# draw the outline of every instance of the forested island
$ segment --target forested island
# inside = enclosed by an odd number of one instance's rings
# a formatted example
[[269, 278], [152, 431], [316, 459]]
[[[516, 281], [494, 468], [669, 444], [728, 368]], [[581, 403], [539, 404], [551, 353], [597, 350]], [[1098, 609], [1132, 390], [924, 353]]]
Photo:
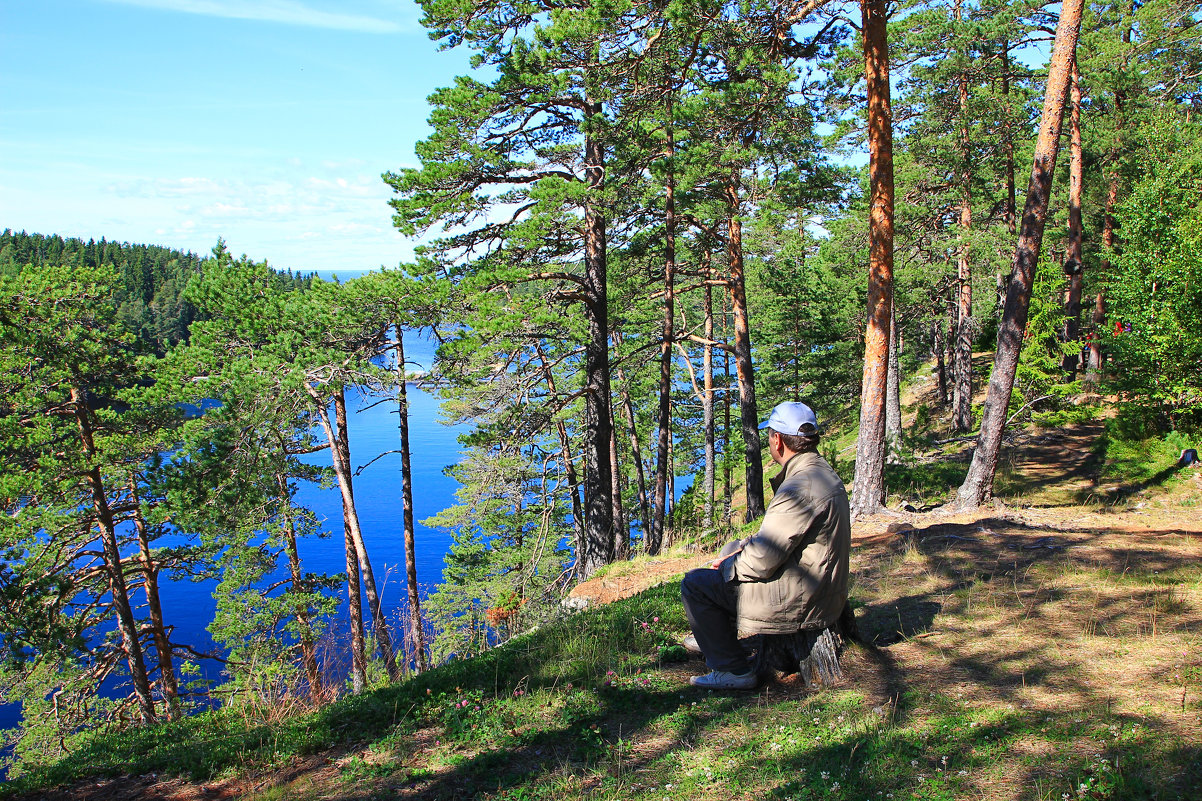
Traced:
[[[1089, 438], [1071, 504], [1113, 506], [1181, 479], [1202, 429], [1202, 125], [1202, 51], [1198, 4], [1169, 0], [1127, 4], [863, 3], [465, 4], [428, 0], [422, 23], [442, 45], [469, 49], [481, 70], [434, 94], [416, 166], [386, 172], [394, 226], [419, 242], [415, 261], [339, 283], [284, 270], [216, 244], [210, 254], [7, 230], [0, 237], [0, 545], [0, 689], [23, 717], [10, 735], [10, 777], [52, 783], [115, 768], [97, 754], [138, 755], [134, 743], [187, 731], [258, 755], [272, 731], [296, 734], [296, 758], [356, 738], [410, 737], [423, 755], [487, 734], [550, 770], [521, 732], [527, 692], [562, 713], [583, 772], [619, 765], [592, 784], [565, 767], [565, 794], [659, 798], [622, 775], [620, 717], [668, 703], [680, 689], [662, 674], [682, 625], [678, 597], [661, 588], [612, 609], [574, 614], [565, 600], [580, 583], [715, 549], [763, 516], [766, 490], [759, 422], [781, 400], [806, 401], [824, 424], [823, 454], [849, 485], [860, 535], [969, 514], [938, 537], [961, 541], [1003, 528], [1013, 551], [1067, 546], [1031, 537], [994, 505], [1040, 488], [1019, 466], [1025, 443], [1049, 433]], [[885, 584], [913, 582], [943, 602], [994, 577], [963, 572], [1004, 546], [979, 540], [917, 578], [905, 566], [928, 555], [912, 536], [896, 562], [859, 564], [874, 584], [856, 589], [871, 647], [856, 664], [878, 681], [873, 704], [842, 698], [819, 716], [847, 736], [791, 763], [824, 765], [756, 790], [792, 797], [906, 787], [910, 797], [964, 797], [947, 764], [957, 740], [942, 741], [943, 758], [907, 748], [929, 741], [898, 716], [907, 692], [883, 647], [923, 632], [937, 613], [887, 594]], [[453, 536], [441, 577], [415, 573], [405, 339], [418, 333], [439, 343], [427, 382], [449, 422], [466, 423], [456, 501], [425, 523]], [[387, 609], [357, 507], [346, 394], [362, 391], [397, 409], [406, 596], [401, 609]], [[1138, 781], [1074, 761], [1087, 797], [1164, 797], [1198, 778], [1196, 743], [1171, 754], [1148, 747]], [[1197, 572], [1176, 572], [1170, 600], [1148, 603], [1172, 622], [1181, 714], [1198, 717]], [[162, 580], [212, 581], [218, 653], [175, 638], [157, 597]], [[345, 544], [345, 571], [317, 573], [301, 561], [298, 541], [329, 534]], [[342, 525], [325, 527], [296, 496], [305, 482], [338, 489]], [[410, 764], [413, 797], [450, 797], [464, 788]], [[1020, 592], [1017, 556], [1011, 573], [1023, 623], [1060, 573]], [[186, 769], [210, 777], [234, 763], [203, 752]], [[197, 661], [221, 660], [222, 683], [197, 681]], [[465, 768], [471, 798], [502, 790]], [[665, 723], [674, 739], [704, 721]], [[957, 626], [984, 613], [965, 600]], [[871, 759], [859, 780], [837, 769]], [[314, 716], [281, 723], [278, 707]]]

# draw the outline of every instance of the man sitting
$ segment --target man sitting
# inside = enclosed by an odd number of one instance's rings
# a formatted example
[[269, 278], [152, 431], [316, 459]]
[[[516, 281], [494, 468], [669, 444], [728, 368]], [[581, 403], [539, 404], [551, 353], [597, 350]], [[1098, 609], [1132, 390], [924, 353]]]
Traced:
[[755, 535], [729, 543], [710, 567], [691, 570], [682, 581], [682, 598], [695, 642], [712, 672], [689, 679], [693, 686], [714, 689], [753, 689], [758, 680], [738, 639], [738, 634], [787, 634], [827, 628], [837, 621], [846, 603], [849, 573], [850, 515], [848, 498], [841, 479], [816, 450], [820, 439], [815, 413], [804, 403], [788, 402], [777, 405], [761, 428], [767, 428], [770, 457], [783, 468], [771, 482], [775, 494]]

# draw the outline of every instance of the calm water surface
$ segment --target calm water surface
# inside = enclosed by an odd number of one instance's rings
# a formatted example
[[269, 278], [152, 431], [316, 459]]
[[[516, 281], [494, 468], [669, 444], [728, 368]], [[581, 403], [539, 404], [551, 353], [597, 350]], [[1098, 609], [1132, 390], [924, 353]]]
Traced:
[[[458, 483], [443, 471], [461, 458], [457, 437], [466, 427], [444, 425], [439, 417], [438, 398], [410, 383], [408, 390], [410, 410], [410, 442], [418, 582], [424, 596], [441, 580], [443, 559], [451, 541], [449, 533], [421, 526], [420, 521], [453, 504]], [[367, 548], [389, 619], [395, 619], [405, 594], [400, 453], [386, 453], [355, 478], [355, 499]], [[386, 452], [400, 449], [396, 402], [351, 389], [348, 393], [348, 425], [352, 462], [356, 469]], [[342, 574], [345, 569], [341, 498], [337, 487], [326, 489], [303, 481], [298, 489], [297, 502], [313, 510], [330, 536], [304, 538], [298, 543], [303, 569], [310, 572]], [[206, 629], [215, 611], [214, 582], [163, 581], [160, 588], [165, 621], [176, 628], [172, 640], [206, 653], [218, 648]], [[411, 362], [409, 370], [427, 369], [432, 362], [433, 344], [410, 333], [406, 338], [406, 354]], [[0, 729], [15, 726], [19, 720], [19, 705], [0, 705]], [[206, 678], [220, 679], [221, 667], [215, 660], [200, 663]], [[314, 464], [329, 466], [329, 452], [325, 451], [305, 457]]]
[[[400, 459], [399, 453], [389, 453], [373, 462], [380, 454], [399, 449], [397, 405], [393, 401], [354, 390], [348, 392], [348, 425], [353, 465], [356, 469], [372, 461], [354, 481], [355, 499], [367, 548], [389, 620], [398, 619], [405, 591]], [[409, 384], [411, 461], [415, 521], [421, 521], [455, 502], [456, 481], [445, 474], [445, 468], [460, 461], [458, 436], [466, 427], [445, 425], [440, 418], [437, 398], [413, 384]], [[314, 511], [330, 536], [305, 538], [298, 545], [304, 571], [340, 574], [345, 570], [341, 501], [339, 490], [302, 482], [296, 501]], [[176, 628], [172, 639], [206, 652], [218, 649], [206, 629], [215, 614], [214, 582], [164, 581], [161, 590], [165, 621]], [[415, 523], [417, 578], [423, 597], [440, 581], [444, 557], [452, 540], [448, 532], [431, 529]], [[409, 369], [428, 369], [433, 359], [433, 344], [411, 334], [406, 336], [406, 354], [412, 363]], [[0, 705], [0, 729], [15, 726], [20, 718], [18, 705]], [[221, 679], [220, 665], [211, 659], [200, 664], [207, 679]], [[328, 451], [306, 457], [314, 464], [329, 465]], [[690, 482], [677, 479], [677, 497]]]

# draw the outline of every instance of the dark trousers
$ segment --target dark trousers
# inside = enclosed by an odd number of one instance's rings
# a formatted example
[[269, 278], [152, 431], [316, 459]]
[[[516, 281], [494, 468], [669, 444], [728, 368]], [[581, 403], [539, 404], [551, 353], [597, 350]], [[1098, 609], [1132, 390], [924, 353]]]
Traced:
[[[741, 674], [750, 671], [746, 653], [738, 641], [736, 621], [737, 609], [736, 583], [724, 581], [720, 570], [708, 568], [700, 568], [687, 572], [681, 583], [683, 605], [689, 623], [709, 669]], [[731, 544], [724, 549], [723, 555], [735, 545]]]

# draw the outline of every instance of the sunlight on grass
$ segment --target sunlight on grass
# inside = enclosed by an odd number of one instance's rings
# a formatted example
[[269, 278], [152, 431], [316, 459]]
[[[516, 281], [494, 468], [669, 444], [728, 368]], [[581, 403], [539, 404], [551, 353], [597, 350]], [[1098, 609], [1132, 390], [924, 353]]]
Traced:
[[[854, 594], [862, 632], [873, 646], [851, 645], [843, 656], [846, 685], [811, 695], [790, 679], [751, 693], [713, 693], [688, 687], [687, 676], [704, 670], [699, 660], [677, 665], [664, 654], [687, 629], [674, 582], [555, 622], [485, 653], [283, 723], [246, 731], [220, 712], [129, 735], [105, 738], [41, 778], [47, 782], [89, 773], [179, 771], [200, 778], [266, 776], [248, 796], [257, 799], [583, 799], [640, 801], [835, 799], [853, 801], [984, 798], [1059, 799], [1173, 798], [1202, 782], [1202, 753], [1195, 735], [1202, 712], [1202, 543], [1187, 537], [1145, 538], [1091, 529], [1057, 532], [1055, 547], [1045, 547], [1036, 530], [994, 519], [987, 524], [940, 524], [914, 531], [891, 547], [854, 553]], [[291, 767], [324, 753], [323, 770], [293, 773]]]

